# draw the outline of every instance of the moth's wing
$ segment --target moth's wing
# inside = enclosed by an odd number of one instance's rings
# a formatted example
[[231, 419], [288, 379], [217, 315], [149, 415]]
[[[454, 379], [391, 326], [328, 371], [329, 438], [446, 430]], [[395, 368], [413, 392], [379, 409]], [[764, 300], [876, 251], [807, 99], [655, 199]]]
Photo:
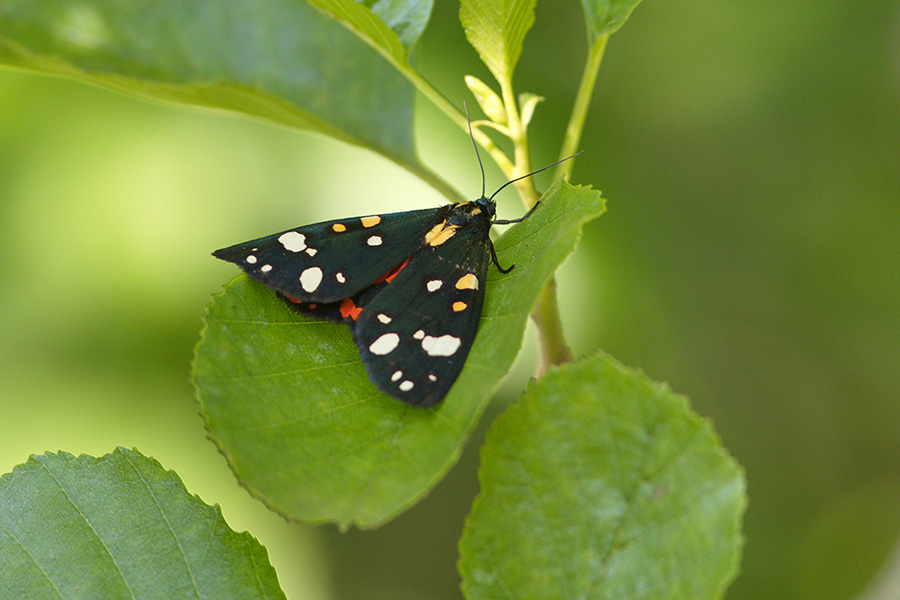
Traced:
[[370, 378], [381, 391], [411, 405], [426, 407], [440, 402], [450, 389], [461, 371], [478, 330], [483, 303], [486, 273], [490, 260], [487, 228], [472, 227], [460, 230], [448, 240], [437, 246], [424, 245], [387, 286], [367, 302], [352, 330]]
[[215, 251], [215, 257], [238, 265], [252, 278], [296, 302], [312, 302], [331, 303], [353, 296], [373, 284], [412, 255], [424, 242], [425, 234], [441, 221], [449, 209], [449, 205], [444, 207], [329, 221], [296, 228]]
[[389, 283], [385, 281], [380, 281], [350, 297], [334, 302], [303, 302], [293, 299], [282, 294], [278, 295], [286, 301], [287, 305], [297, 312], [321, 320], [351, 324], [358, 318], [362, 308], [368, 301], [382, 290]]

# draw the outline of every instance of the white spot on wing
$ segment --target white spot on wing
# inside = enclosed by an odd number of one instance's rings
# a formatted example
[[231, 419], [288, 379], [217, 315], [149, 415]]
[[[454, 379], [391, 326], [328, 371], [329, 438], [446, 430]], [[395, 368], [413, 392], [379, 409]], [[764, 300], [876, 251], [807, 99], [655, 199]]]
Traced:
[[323, 273], [320, 267], [311, 267], [304, 270], [300, 275], [299, 280], [304, 291], [311, 293], [317, 289], [323, 278]]
[[414, 338], [418, 340], [424, 339], [425, 335], [423, 330], [418, 330], [413, 334], [413, 338]]
[[386, 333], [377, 338], [369, 347], [370, 352], [377, 355], [385, 355], [393, 351], [399, 344], [400, 339], [398, 334], [394, 333]]
[[392, 320], [389, 316], [383, 313], [378, 313], [377, 318], [381, 323], [385, 324], [389, 324]]
[[430, 374], [428, 376], [429, 381], [435, 382], [437, 379], [436, 375]]
[[251, 254], [246, 257], [245, 261], [249, 264], [256, 264], [257, 262], [257, 258], [255, 255]]
[[367, 244], [370, 246], [379, 246], [381, 245], [383, 241], [381, 237], [376, 235], [373, 235], [367, 239]]
[[424, 351], [430, 356], [452, 356], [459, 348], [461, 344], [461, 339], [450, 335], [446, 335], [439, 337], [425, 336], [421, 343]]
[[393, 374], [391, 378], [391, 381], [396, 381], [400, 379], [403, 375], [402, 371], [398, 370], [393, 373]]
[[409, 380], [404, 380], [399, 386], [400, 390], [405, 392], [410, 390], [414, 388], [414, 384], [413, 382]]
[[311, 257], [315, 256], [315, 255], [317, 252], [317, 250], [313, 248], [307, 248], [305, 252]]
[[345, 283], [346, 279], [343, 273], [339, 272], [335, 274], [335, 279], [336, 279], [338, 283]]
[[260, 269], [261, 273], [266, 273], [270, 272], [273, 268], [271, 264], [264, 264]]
[[432, 280], [427, 282], [426, 289], [430, 292], [434, 292], [441, 288], [443, 282], [440, 280]]
[[307, 248], [305, 241], [306, 241], [306, 236], [295, 231], [289, 231], [278, 237], [278, 240], [286, 250], [293, 252], [301, 252]]

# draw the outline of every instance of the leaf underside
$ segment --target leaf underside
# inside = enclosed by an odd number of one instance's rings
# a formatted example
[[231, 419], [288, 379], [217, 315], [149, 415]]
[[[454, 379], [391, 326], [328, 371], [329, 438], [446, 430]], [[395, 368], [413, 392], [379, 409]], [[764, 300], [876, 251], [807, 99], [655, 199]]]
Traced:
[[412, 135], [413, 89], [396, 68], [340, 24], [300, 0], [272, 0], [262, 3], [251, 0], [130, 0], [94, 0], [74, 3], [66, 0], [6, 0], [0, 11], [0, 63], [71, 77], [141, 97], [230, 110], [293, 127], [315, 131], [370, 148], [406, 165], [417, 164]]

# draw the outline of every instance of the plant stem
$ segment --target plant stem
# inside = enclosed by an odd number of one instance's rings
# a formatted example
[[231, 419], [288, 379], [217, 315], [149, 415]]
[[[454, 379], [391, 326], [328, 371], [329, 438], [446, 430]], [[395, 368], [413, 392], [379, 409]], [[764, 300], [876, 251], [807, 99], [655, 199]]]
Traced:
[[573, 355], [565, 340], [558, 308], [555, 277], [551, 277], [541, 292], [531, 315], [539, 331], [541, 351], [541, 359], [536, 371], [536, 377], [540, 377], [549, 367], [573, 361]]
[[[541, 347], [541, 360], [535, 375], [540, 376], [551, 366], [570, 362], [574, 357], [565, 340], [557, 301], [555, 277], [551, 277], [540, 294], [531, 315], [538, 328]], [[560, 160], [576, 153], [578, 147], [607, 43], [608, 36], [601, 36], [590, 48], [580, 84], [561, 149]], [[554, 178], [564, 177], [568, 178], [573, 168], [574, 159], [562, 163], [557, 167]]]
[[[571, 361], [574, 356], [566, 343], [558, 308], [555, 279], [551, 277], [540, 293], [531, 315], [537, 327], [541, 349], [541, 358], [535, 374], [538, 378], [551, 366]], [[515, 150], [515, 170], [511, 177], [519, 177], [531, 171], [527, 130], [521, 119], [518, 109], [517, 101], [510, 80], [500, 81], [503, 101], [506, 109], [508, 125]], [[538, 202], [539, 196], [531, 177], [515, 183], [526, 207], [530, 208]]]
[[[464, 114], [450, 101], [417, 72], [407, 65], [397, 65], [400, 71], [413, 85], [421, 93], [465, 131], [468, 131], [468, 123]], [[492, 139], [478, 128], [473, 128], [472, 133], [478, 144], [488, 152], [494, 161], [508, 177], [514, 170], [514, 165], [500, 148], [496, 145]]]
[[[504, 78], [500, 83], [502, 98], [507, 118], [507, 126], [510, 132], [509, 136], [514, 146], [514, 170], [507, 175], [511, 179], [518, 178], [530, 172], [531, 168], [527, 130], [520, 117], [515, 93], [510, 78]], [[525, 208], [529, 209], [536, 204], [539, 199], [539, 195], [531, 178], [526, 178], [518, 181], [514, 184], [520, 193]]]
[[455, 203], [467, 200], [461, 193], [448, 182], [429, 168], [417, 162], [411, 163], [397, 159], [395, 162], [415, 175], [444, 196], [451, 203]]
[[[565, 139], [561, 148], [560, 159], [570, 156], [577, 151], [587, 114], [593, 94], [599, 69], [601, 65], [607, 44], [608, 34], [598, 38], [589, 50], [580, 85], [576, 97], [569, 122], [567, 126]], [[554, 178], [570, 175], [574, 165], [574, 159], [562, 163], [557, 167]]]

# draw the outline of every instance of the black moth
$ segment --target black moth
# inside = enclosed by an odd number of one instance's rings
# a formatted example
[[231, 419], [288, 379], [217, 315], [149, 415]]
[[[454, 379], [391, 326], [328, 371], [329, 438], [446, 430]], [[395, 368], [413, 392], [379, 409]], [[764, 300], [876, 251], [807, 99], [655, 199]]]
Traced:
[[433, 406], [444, 398], [458, 377], [477, 333], [484, 300], [486, 273], [491, 261], [502, 274], [511, 271], [500, 266], [489, 233], [491, 226], [521, 222], [533, 212], [537, 204], [520, 219], [496, 220], [494, 196], [509, 184], [559, 164], [553, 164], [503, 184], [489, 199], [484, 193], [484, 171], [482, 166], [483, 191], [479, 199], [434, 208], [336, 220], [299, 227], [215, 251], [212, 256], [238, 265], [252, 278], [278, 293], [296, 311], [316, 318], [348, 324], [370, 379], [379, 390], [408, 404], [423, 407]]

